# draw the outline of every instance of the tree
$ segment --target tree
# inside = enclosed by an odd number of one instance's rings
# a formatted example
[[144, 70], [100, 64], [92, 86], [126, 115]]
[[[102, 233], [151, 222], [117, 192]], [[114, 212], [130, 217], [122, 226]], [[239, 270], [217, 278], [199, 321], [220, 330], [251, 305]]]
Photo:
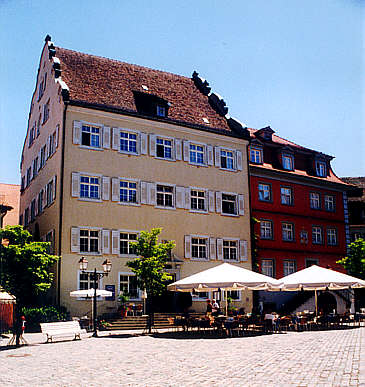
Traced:
[[161, 228], [153, 228], [150, 232], [146, 231], [142, 231], [136, 242], [130, 244], [138, 258], [137, 258], [132, 261], [128, 261], [127, 264], [136, 275], [139, 288], [147, 291], [148, 298], [147, 299], [150, 318], [149, 319], [149, 331], [151, 331], [153, 315], [153, 310], [152, 297], [161, 295], [166, 288], [166, 282], [173, 277], [164, 271], [166, 262], [172, 250], [176, 244], [172, 241], [162, 243], [158, 243], [158, 237], [162, 230]]
[[19, 338], [21, 330], [19, 315], [22, 307], [34, 304], [38, 295], [50, 288], [53, 280], [53, 274], [50, 270], [59, 257], [48, 254], [49, 242], [33, 242], [31, 234], [21, 226], [6, 226], [5, 229], [0, 229], [0, 240], [4, 241], [0, 246], [0, 285], [3, 289], [16, 297], [16, 322], [15, 326], [17, 334], [17, 345], [19, 345]]
[[349, 252], [348, 256], [336, 262], [343, 266], [349, 274], [360, 278], [365, 279], [365, 239], [360, 238], [352, 242], [349, 246]]

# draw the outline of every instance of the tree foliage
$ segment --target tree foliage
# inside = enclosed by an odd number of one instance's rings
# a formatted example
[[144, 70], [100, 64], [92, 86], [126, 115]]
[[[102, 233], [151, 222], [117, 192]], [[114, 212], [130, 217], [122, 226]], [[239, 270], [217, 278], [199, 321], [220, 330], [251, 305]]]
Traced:
[[365, 279], [365, 239], [360, 238], [352, 242], [349, 246], [349, 252], [348, 256], [336, 262], [343, 266], [347, 270], [349, 274], [360, 278]]
[[136, 242], [130, 243], [138, 257], [132, 261], [127, 262], [127, 266], [136, 274], [138, 286], [142, 289], [146, 290], [149, 297], [161, 295], [166, 287], [166, 281], [170, 280], [171, 276], [167, 273], [164, 272], [166, 261], [171, 251], [175, 247], [175, 243], [172, 241], [162, 243], [158, 243], [158, 237], [161, 232], [162, 228], [153, 228], [150, 232], [146, 231], [142, 231]]
[[5, 229], [0, 229], [0, 240], [3, 239], [4, 243], [0, 245], [0, 285], [6, 291], [15, 296], [19, 305], [32, 305], [39, 294], [49, 289], [53, 280], [53, 274], [50, 270], [59, 257], [48, 254], [49, 242], [33, 242], [31, 234], [21, 226], [6, 226]]

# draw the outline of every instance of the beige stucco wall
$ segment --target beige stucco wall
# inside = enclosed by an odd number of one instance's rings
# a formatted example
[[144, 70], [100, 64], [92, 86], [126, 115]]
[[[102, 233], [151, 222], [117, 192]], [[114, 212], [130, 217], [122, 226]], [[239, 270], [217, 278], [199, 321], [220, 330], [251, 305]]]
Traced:
[[[248, 261], [237, 263], [250, 270], [251, 266], [248, 183], [247, 174], [246, 141], [230, 137], [148, 120], [69, 106], [67, 112], [66, 124], [64, 180], [64, 213], [62, 229], [62, 246], [61, 303], [67, 307], [73, 315], [81, 315], [90, 310], [90, 302], [71, 299], [69, 295], [70, 291], [77, 289], [78, 261], [83, 254], [70, 253], [71, 227], [87, 226], [108, 229], [147, 230], [153, 227], [162, 227], [161, 240], [175, 240], [176, 246], [173, 252], [176, 256], [184, 261], [181, 267], [180, 276], [184, 277], [220, 263], [222, 261], [193, 261], [184, 257], [184, 235], [189, 234], [207, 235], [211, 237], [230, 237], [248, 241]], [[245, 215], [235, 217], [212, 213], [192, 213], [185, 209], [160, 209], [150, 205], [132, 206], [121, 205], [110, 200], [94, 203], [71, 197], [71, 172], [83, 172], [112, 177], [122, 177], [139, 179], [145, 181], [168, 183], [184, 186], [200, 187], [214, 191], [227, 191], [245, 195]], [[243, 170], [234, 172], [220, 170], [214, 166], [204, 167], [193, 166], [183, 161], [169, 161], [157, 159], [149, 155], [127, 155], [111, 149], [97, 150], [86, 149], [74, 144], [72, 138], [74, 120], [81, 120], [111, 127], [119, 127], [133, 129], [143, 132], [157, 134], [240, 150], [243, 157]], [[111, 254], [98, 256], [87, 256], [90, 270], [96, 267], [101, 270], [101, 264], [107, 256], [112, 262], [113, 266], [111, 274], [103, 280], [103, 286], [114, 283], [118, 292], [118, 272], [130, 272], [125, 263], [130, 259]], [[250, 311], [252, 301], [251, 292], [245, 292], [242, 296], [242, 302]], [[100, 302], [100, 311], [109, 311], [116, 308], [116, 302]], [[206, 304], [202, 301], [194, 303], [193, 308], [197, 310], [203, 310]]]
[[20, 186], [15, 184], [10, 184], [0, 183], [0, 204], [11, 206], [12, 210], [8, 211], [3, 218], [3, 222], [2, 226], [4, 227], [8, 225], [17, 225], [19, 220], [19, 206], [20, 190]]

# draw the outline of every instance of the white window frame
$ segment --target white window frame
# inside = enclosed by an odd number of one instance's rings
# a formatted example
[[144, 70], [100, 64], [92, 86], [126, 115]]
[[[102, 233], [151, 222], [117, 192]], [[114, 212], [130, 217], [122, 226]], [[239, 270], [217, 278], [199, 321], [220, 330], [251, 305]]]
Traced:
[[[132, 272], [126, 272], [120, 271], [122, 272], [118, 272], [118, 295], [122, 294], [121, 293], [120, 281], [120, 277], [121, 275], [130, 277], [134, 276], [133, 277], [137, 276]], [[130, 301], [140, 301], [142, 298], [142, 291], [137, 286], [138, 297], [136, 298], [130, 298]], [[128, 290], [129, 288], [129, 278], [128, 280]]]
[[238, 296], [238, 298], [233, 298], [233, 302], [236, 302], [241, 301], [242, 297], [242, 290], [236, 289], [238, 290], [232, 290], [224, 291], [221, 297], [223, 302], [226, 300], [226, 295], [227, 293], [227, 297], [231, 297], [232, 292], [237, 292]]
[[[209, 194], [207, 189], [200, 188], [196, 187], [189, 187], [189, 192], [190, 208], [190, 212], [199, 213], [208, 213], [209, 200], [208, 198]], [[203, 192], [204, 192], [204, 210], [200, 209], [193, 208], [192, 205], [192, 191]], [[199, 200], [199, 196], [198, 199], [196, 200]]]
[[[323, 243], [323, 229], [321, 226], [313, 225], [312, 228], [312, 244], [322, 245]], [[318, 236], [320, 236], [320, 241], [318, 241]], [[320, 232], [317, 231], [320, 230]]]
[[[261, 273], [270, 277], [275, 278], [275, 266], [274, 259], [270, 258], [265, 258], [261, 259]], [[266, 265], [266, 264], [270, 262], [272, 264], [270, 265]], [[268, 270], [272, 270], [270, 274]], [[265, 265], [264, 264], [265, 262]]]
[[[79, 245], [79, 249], [78, 253], [84, 255], [102, 255], [102, 228], [98, 227], [79, 226], [78, 229], [78, 235], [79, 239], [78, 241]], [[81, 232], [82, 230], [93, 231], [97, 231], [98, 233], [98, 252], [82, 251], [81, 250]], [[88, 236], [89, 241], [88, 244], [88, 248], [90, 248], [90, 236]]]
[[283, 264], [283, 276], [286, 276], [293, 273], [297, 271], [296, 266], [296, 260], [294, 259], [284, 259]]
[[[321, 208], [321, 197], [320, 193], [316, 192], [310, 192], [310, 208], [316, 210], [320, 210]], [[317, 205], [318, 203], [318, 207]]]
[[[176, 186], [173, 184], [160, 182], [156, 182], [155, 184], [156, 190], [156, 203], [155, 207], [157, 208], [164, 209], [176, 209], [176, 204], [175, 191]], [[172, 187], [172, 206], [164, 206], [160, 204], [158, 204], [157, 198], [158, 192], [158, 188], [159, 184], [161, 186]], [[165, 192], [164, 195], [166, 194]]]
[[[127, 128], [116, 128], [118, 131], [118, 152], [123, 154], [136, 155], [140, 155], [140, 150], [139, 152], [140, 147], [141, 135], [139, 131], [132, 130]], [[125, 133], [129, 135], [136, 135], [136, 141], [135, 139], [136, 147], [136, 151], [122, 150], [121, 147], [121, 133]], [[128, 149], [130, 140], [128, 136], [127, 142], [128, 140]]]
[[[188, 156], [189, 164], [199, 166], [207, 166], [207, 145], [204, 143], [199, 142], [195, 141], [189, 141], [188, 144], [189, 158]], [[203, 162], [201, 163], [196, 162], [192, 161], [191, 157], [191, 153], [192, 151], [190, 147], [192, 146], [198, 146], [203, 148], [203, 151], [198, 153], [202, 153], [203, 155]], [[193, 152], [198, 152], [195, 150], [193, 150]]]
[[[190, 235], [191, 239], [190, 238], [191, 250], [191, 258], [189, 258], [193, 261], [209, 261], [210, 259], [210, 255], [209, 236], [205, 235]], [[206, 252], [206, 256], [205, 258], [193, 257], [193, 238], [196, 239], [203, 239], [205, 240]]]
[[[283, 152], [282, 155], [282, 166], [284, 170], [293, 171], [294, 169], [294, 157], [293, 155], [289, 153]], [[287, 165], [287, 160], [289, 163], [289, 165]]]
[[[236, 152], [235, 150], [223, 147], [221, 147], [220, 149], [219, 147], [220, 159], [220, 169], [230, 171], [236, 171], [237, 169]], [[232, 158], [232, 168], [224, 167], [222, 165], [222, 158], [225, 157], [226, 157], [227, 160], [227, 156], [223, 156], [222, 153], [223, 152], [228, 152], [232, 153], [232, 157], [229, 158]]]
[[[170, 161], [175, 161], [175, 139], [172, 137], [167, 136], [155, 135], [155, 155], [154, 157], [158, 159]], [[171, 141], [171, 157], [162, 157], [157, 155], [157, 147], [161, 144], [157, 144], [158, 139], [159, 140], [166, 141]], [[165, 152], [165, 144], [163, 144], [164, 150], [164, 154]]]
[[[79, 138], [80, 143], [80, 147], [83, 148], [97, 150], [103, 150], [103, 125], [99, 123], [93, 123], [84, 121], [80, 121], [80, 140]], [[98, 128], [99, 130], [99, 147], [91, 145], [91, 136], [92, 134], [90, 130], [90, 145], [88, 145], [82, 144], [82, 140], [83, 126], [93, 128]]]
[[[238, 216], [239, 203], [238, 202], [238, 195], [237, 193], [229, 192], [223, 191], [225, 192], [220, 192], [222, 193], [221, 206], [222, 209], [221, 214], [225, 216], [231, 216], [235, 217]], [[235, 197], [234, 208], [234, 213], [229, 213], [223, 212], [223, 195], [228, 195], [233, 196]]]
[[251, 146], [250, 145], [249, 152], [249, 158], [250, 162], [257, 164], [262, 164], [263, 162], [263, 150], [261, 147]]
[[332, 246], [337, 246], [338, 244], [338, 237], [337, 228], [333, 227], [329, 227], [328, 229], [327, 227], [327, 245]]
[[[324, 194], [324, 206], [326, 211], [331, 212], [335, 212], [335, 205], [336, 201], [335, 199], [335, 195], [326, 194], [325, 196]], [[328, 199], [332, 198], [331, 199], [331, 200]], [[330, 206], [328, 205], [331, 204]]]
[[[102, 202], [102, 175], [100, 174], [93, 174], [80, 172], [79, 179], [79, 200], [85, 201], [98, 202]], [[87, 183], [82, 183], [81, 180], [82, 177], [86, 177], [90, 179], [93, 178], [97, 178], [99, 182], [98, 184], [99, 188], [98, 189], [98, 194], [99, 192], [98, 198], [84, 197], [81, 196], [81, 185]], [[89, 183], [90, 187], [91, 183]], [[91, 184], [94, 185], [96, 184]]]
[[[282, 222], [282, 240], [286, 242], [294, 242], [295, 240], [295, 233], [294, 224], [290, 222]], [[283, 236], [287, 235], [287, 237], [286, 237]], [[291, 235], [291, 238], [288, 237]]]
[[319, 177], [326, 177], [327, 173], [327, 166], [325, 161], [320, 160], [316, 160], [315, 163], [316, 175]]
[[[134, 258], [138, 256], [135, 254], [130, 253], [126, 254], [120, 252], [120, 248], [121, 234], [128, 234], [128, 236], [131, 234], [136, 234], [136, 238], [137, 238], [135, 241], [138, 239], [140, 233], [139, 231], [131, 230], [118, 230], [119, 234], [119, 238], [118, 242], [119, 242], [118, 248], [119, 254], [117, 254], [121, 257], [132, 257]], [[128, 252], [130, 248], [129, 246], [129, 242], [128, 243]], [[123, 240], [125, 240], [124, 238]], [[129, 239], [127, 240], [129, 241]]]
[[[240, 256], [240, 252], [239, 239], [237, 238], [221, 238], [223, 239], [222, 246], [223, 261], [230, 262], [239, 262], [241, 261]], [[224, 243], [227, 242], [235, 242], [236, 244], [235, 248], [236, 252], [236, 259], [228, 259], [224, 257], [224, 250], [225, 248]], [[229, 249], [230, 251], [232, 247], [230, 245]]]
[[[272, 194], [272, 188], [271, 184], [262, 182], [260, 183], [258, 183], [258, 200], [264, 202], [271, 202], [273, 201]], [[260, 192], [266, 193], [264, 192], [269, 192], [269, 198], [267, 199], [264, 198], [264, 195], [262, 199], [260, 196]], [[268, 190], [260, 190], [260, 186], [265, 186], [269, 188]]]
[[[280, 196], [281, 204], [284, 205], [289, 206], [293, 205], [293, 189], [290, 187], [283, 186], [281, 187], [280, 188]], [[287, 203], [284, 201], [289, 198], [289, 202]], [[282, 190], [288, 190], [289, 192], [289, 196], [288, 193], [286, 192]]]
[[[93, 286], [94, 280], [90, 278], [92, 277], [89, 275], [94, 273], [94, 271], [92, 270], [88, 270], [84, 271], [78, 270], [77, 273], [77, 289], [80, 290], [80, 283], [81, 283], [80, 279], [80, 275], [83, 274], [87, 274], [88, 276], [88, 289], [93, 288]], [[97, 281], [98, 283], [98, 288], [96, 289], [102, 289], [103, 285], [103, 277], [99, 276], [98, 277]], [[76, 300], [85, 301], [85, 300], [89, 301], [89, 298], [85, 297], [77, 297]], [[102, 297], [99, 296], [98, 295], [97, 300], [102, 300]], [[101, 271], [97, 271], [98, 274], [102, 273]]]
[[[133, 179], [129, 178], [119, 177], [118, 199], [119, 204], [129, 206], [140, 206], [141, 202], [140, 197], [140, 180], [138, 179]], [[135, 183], [136, 185], [136, 189], [135, 187], [136, 193], [136, 202], [122, 201], [120, 199], [120, 193], [121, 189], [120, 184], [122, 182], [131, 183]], [[132, 190], [132, 189], [128, 187], [127, 190]]]
[[[273, 221], [265, 219], [261, 219], [263, 220], [260, 220], [260, 239], [271, 240], [273, 240]], [[270, 236], [266, 236], [267, 230], [270, 230]], [[270, 226], [269, 228], [264, 225], [266, 224], [270, 224]]]

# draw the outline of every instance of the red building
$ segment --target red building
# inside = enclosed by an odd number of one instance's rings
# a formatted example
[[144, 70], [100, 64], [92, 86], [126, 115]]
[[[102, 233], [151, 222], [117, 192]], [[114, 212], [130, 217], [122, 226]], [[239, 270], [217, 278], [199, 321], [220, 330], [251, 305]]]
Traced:
[[335, 262], [346, 255], [346, 246], [349, 241], [347, 204], [347, 191], [351, 186], [340, 180], [332, 171], [330, 163], [333, 157], [301, 146], [277, 136], [271, 128], [267, 127], [259, 130], [251, 130], [250, 159], [250, 179], [252, 216], [258, 220], [254, 227], [257, 238], [256, 245], [257, 253], [256, 260], [262, 273], [277, 278], [281, 277], [314, 264], [324, 267], [331, 267], [342, 272], [344, 268]]

